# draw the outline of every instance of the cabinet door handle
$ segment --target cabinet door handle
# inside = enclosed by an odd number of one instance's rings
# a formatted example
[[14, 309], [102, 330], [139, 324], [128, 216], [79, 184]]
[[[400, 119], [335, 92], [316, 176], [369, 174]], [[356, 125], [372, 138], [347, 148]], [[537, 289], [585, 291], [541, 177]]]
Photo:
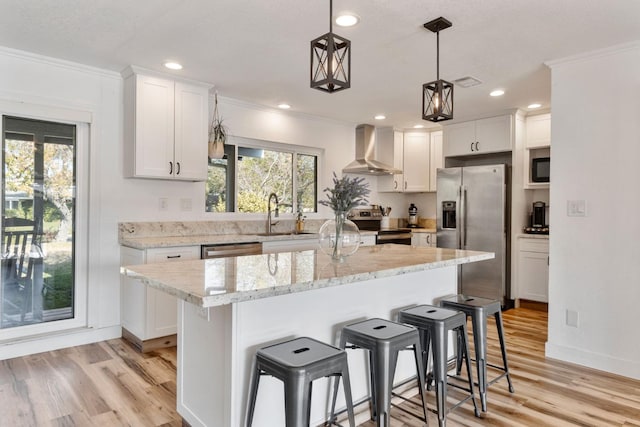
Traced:
[[479, 147], [478, 144], [479, 146], [479, 141], [476, 141], [475, 146], [475, 151], [479, 151]]
[[404, 184], [404, 188], [406, 191], [407, 187], [407, 181], [405, 181]]
[[398, 184], [397, 180], [394, 180], [394, 189], [397, 189], [398, 188]]
[[430, 245], [431, 244], [430, 239], [430, 234], [427, 234], [426, 237], [426, 243]]
[[169, 255], [165, 257], [168, 259], [172, 259], [181, 258], [181, 255]]
[[172, 175], [173, 173], [173, 162], [170, 161], [169, 163], [170, 167], [169, 175]]
[[176, 175], [179, 175], [180, 173], [180, 162], [176, 162], [177, 172], [176, 170]]
[[473, 153], [474, 150], [474, 143], [473, 141], [470, 145], [470, 148]]

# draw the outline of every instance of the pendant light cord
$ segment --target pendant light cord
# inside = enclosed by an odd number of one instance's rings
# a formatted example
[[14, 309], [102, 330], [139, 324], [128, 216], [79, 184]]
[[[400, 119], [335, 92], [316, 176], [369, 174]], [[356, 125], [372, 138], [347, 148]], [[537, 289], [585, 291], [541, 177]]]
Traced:
[[436, 34], [437, 34], [437, 80], [441, 80], [439, 78], [439, 28]]
[[332, 33], [332, 14], [333, 16], [332, 9], [333, 11], [332, 4], [332, 0], [330, 0], [330, 18], [329, 16], [330, 20], [330, 33]]

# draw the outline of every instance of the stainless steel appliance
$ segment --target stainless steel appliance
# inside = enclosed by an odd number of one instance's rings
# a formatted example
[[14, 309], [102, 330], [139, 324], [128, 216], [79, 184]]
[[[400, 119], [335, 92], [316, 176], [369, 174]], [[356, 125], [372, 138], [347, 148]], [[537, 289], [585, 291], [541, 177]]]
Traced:
[[458, 289], [460, 293], [499, 300], [504, 307], [509, 299], [509, 249], [508, 228], [509, 220], [507, 167], [503, 165], [487, 165], [437, 169], [437, 235], [438, 247], [495, 252], [495, 259], [459, 266]]
[[530, 216], [530, 223], [528, 227], [525, 227], [524, 232], [530, 234], [549, 234], [549, 228], [546, 222], [546, 203], [539, 201], [533, 203], [532, 210]]
[[226, 257], [232, 256], [253, 255], [262, 253], [262, 243], [258, 242], [248, 242], [246, 243], [213, 244], [201, 245], [201, 259], [206, 259]]
[[542, 158], [533, 158], [531, 168], [531, 178], [532, 182], [539, 183], [546, 183], [550, 182], [550, 157], [544, 157]]
[[411, 245], [411, 229], [407, 228], [388, 228], [382, 229], [381, 225], [381, 221], [383, 217], [382, 213], [380, 209], [366, 208], [353, 208], [349, 215], [349, 219], [355, 223], [360, 230], [373, 231], [377, 231], [376, 244], [392, 243], [408, 245]]

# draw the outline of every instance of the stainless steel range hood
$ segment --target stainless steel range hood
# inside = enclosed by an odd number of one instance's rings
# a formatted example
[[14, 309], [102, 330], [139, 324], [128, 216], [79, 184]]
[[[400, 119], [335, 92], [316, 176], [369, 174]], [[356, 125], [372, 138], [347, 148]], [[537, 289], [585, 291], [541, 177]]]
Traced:
[[356, 159], [345, 167], [342, 171], [344, 173], [379, 175], [400, 174], [402, 171], [384, 163], [374, 160], [376, 143], [375, 138], [375, 127], [367, 124], [361, 124], [356, 127], [356, 140], [355, 151]]

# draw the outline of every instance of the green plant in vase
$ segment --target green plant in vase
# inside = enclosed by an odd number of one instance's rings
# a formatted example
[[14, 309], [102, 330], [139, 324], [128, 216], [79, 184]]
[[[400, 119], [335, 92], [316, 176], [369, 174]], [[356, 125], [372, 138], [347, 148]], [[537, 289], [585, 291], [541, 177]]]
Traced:
[[[346, 218], [352, 208], [368, 204], [367, 196], [371, 193], [364, 178], [344, 176], [339, 179], [334, 171], [333, 176], [333, 187], [328, 187], [323, 190], [327, 199], [319, 201], [322, 205], [330, 207], [334, 212], [335, 219], [325, 222], [320, 230], [321, 242], [321, 248], [335, 260], [343, 261], [344, 257], [352, 254], [357, 250], [360, 242], [360, 237], [357, 226]], [[350, 229], [347, 233], [344, 228]]]

